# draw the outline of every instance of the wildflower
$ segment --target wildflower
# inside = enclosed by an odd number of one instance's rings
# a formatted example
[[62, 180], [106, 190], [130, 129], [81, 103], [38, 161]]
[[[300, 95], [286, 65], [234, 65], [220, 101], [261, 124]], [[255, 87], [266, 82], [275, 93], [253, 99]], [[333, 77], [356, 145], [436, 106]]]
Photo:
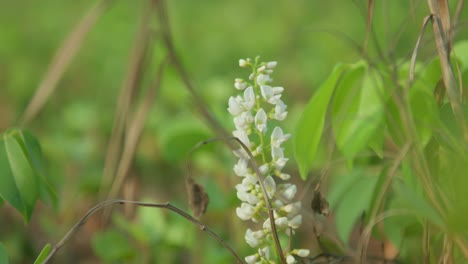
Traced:
[[[265, 198], [271, 203], [274, 217], [274, 222], [278, 235], [290, 236], [302, 224], [302, 218], [300, 214], [301, 202], [293, 201], [298, 188], [293, 184], [285, 182], [277, 183], [278, 179], [285, 181], [289, 179], [291, 175], [281, 172], [288, 160], [284, 155], [283, 143], [290, 139], [290, 134], [285, 134], [279, 126], [272, 126], [271, 121], [283, 121], [287, 116], [287, 106], [281, 99], [284, 88], [280, 86], [273, 86], [271, 74], [277, 65], [277, 61], [265, 62], [259, 62], [258, 57], [254, 60], [248, 59], [239, 59], [239, 66], [245, 68], [251, 68], [253, 72], [249, 75], [248, 80], [239, 78], [235, 79], [234, 86], [238, 91], [243, 91], [242, 95], [230, 96], [228, 103], [228, 111], [233, 117], [236, 130], [233, 131], [233, 135], [246, 145], [255, 158], [260, 170], [263, 175], [259, 178], [255, 171], [248, 167], [249, 161], [248, 154], [241, 148], [233, 152], [239, 159], [233, 169], [236, 175], [243, 178], [240, 184], [236, 185], [237, 195], [242, 204], [236, 210], [237, 216], [242, 220], [262, 223], [258, 230], [246, 229], [245, 240], [251, 247], [257, 249], [255, 253], [244, 258], [247, 263], [275, 263], [270, 251], [274, 244], [270, 219], [268, 215], [268, 209]], [[299, 249], [290, 249], [284, 252], [287, 263], [297, 263], [296, 257], [305, 257], [309, 254], [309, 250]], [[259, 184], [262, 178], [267, 197], [266, 198]]]

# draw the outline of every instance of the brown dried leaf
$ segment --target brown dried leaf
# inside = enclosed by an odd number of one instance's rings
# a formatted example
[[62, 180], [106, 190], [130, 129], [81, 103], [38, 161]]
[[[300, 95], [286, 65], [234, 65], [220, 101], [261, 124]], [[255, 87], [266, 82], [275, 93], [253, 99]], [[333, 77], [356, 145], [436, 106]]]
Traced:
[[202, 186], [194, 181], [190, 176], [186, 181], [189, 201], [189, 204], [193, 213], [193, 215], [197, 218], [206, 212], [207, 207], [209, 203], [209, 197]]
[[314, 195], [311, 203], [311, 207], [314, 212], [326, 216], [330, 215], [329, 214], [329, 203], [321, 193], [318, 189], [314, 193]]

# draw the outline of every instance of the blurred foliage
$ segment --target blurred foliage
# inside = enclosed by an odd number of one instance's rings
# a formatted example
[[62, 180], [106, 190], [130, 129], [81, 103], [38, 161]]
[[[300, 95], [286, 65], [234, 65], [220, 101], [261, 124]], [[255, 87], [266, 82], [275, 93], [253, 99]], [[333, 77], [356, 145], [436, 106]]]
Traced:
[[[293, 132], [303, 112], [317, 113], [313, 106], [306, 106], [309, 97], [326, 89], [323, 84], [337, 63], [346, 64], [356, 81], [342, 82], [339, 88], [345, 95], [357, 86], [366, 87], [366, 95], [373, 105], [352, 105], [359, 111], [376, 110], [379, 122], [370, 124], [364, 119], [355, 127], [325, 119], [331, 94], [323, 102], [315, 124], [303, 124], [310, 129], [320, 124], [310, 148], [301, 150], [316, 158], [297, 155], [303, 179], [318, 176], [323, 165], [332, 162], [330, 185], [339, 182], [330, 191], [330, 203], [336, 213], [339, 237], [346, 241], [363, 209], [372, 208], [376, 192], [383, 185], [380, 179], [367, 180], [368, 175], [381, 176], [374, 165], [382, 161], [376, 157], [364, 158], [360, 156], [366, 144], [383, 158], [384, 134], [378, 125], [387, 121], [385, 136], [391, 134], [395, 146], [402, 147], [405, 138], [399, 138], [401, 125], [396, 113], [399, 108], [388, 101], [382, 117], [369, 66], [355, 63], [364, 57], [360, 50], [366, 34], [366, 1], [309, 1], [305, 0], [253, 1], [175, 0], [167, 3], [175, 46], [197, 89], [224, 128], [231, 130], [233, 126], [226, 108], [234, 78], [239, 76], [238, 59], [260, 55], [265, 59], [279, 61], [277, 79], [284, 85], [289, 114], [284, 132]], [[114, 1], [111, 8], [102, 15], [42, 111], [27, 127], [39, 139], [46, 162], [41, 170], [57, 192], [57, 206], [53, 194], [44, 189], [29, 202], [41, 198], [34, 211], [20, 211], [30, 223], [27, 227], [21, 225], [22, 217], [9, 206], [3, 204], [0, 222], [0, 263], [8, 256], [11, 263], [32, 263], [45, 244], [59, 240], [84, 213], [102, 199], [100, 193], [104, 164], [118, 99], [140, 17], [146, 6], [144, 1]], [[122, 261], [137, 263], [229, 263], [233, 258], [215, 242], [178, 215], [155, 209], [126, 208], [122, 210], [115, 207], [111, 221], [103, 224], [95, 215], [55, 258], [55, 263], [94, 263]], [[0, 133], [7, 138], [6, 128], [15, 127], [38, 86], [55, 52], [74, 25], [96, 1], [12, 1], [0, 0]], [[170, 201], [188, 211], [184, 182], [186, 154], [197, 142], [215, 136], [197, 111], [195, 103], [174, 69], [169, 67], [147, 120], [129, 174], [132, 180], [123, 187], [126, 197], [161, 202]], [[424, 146], [429, 145], [435, 137], [445, 152], [433, 180], [456, 201], [443, 220], [433, 210], [411, 172], [402, 170], [400, 182], [393, 187], [397, 198], [387, 208], [398, 208], [401, 203], [409, 210], [419, 210], [421, 215], [454, 234], [466, 232], [466, 215], [468, 204], [463, 195], [466, 185], [466, 155], [460, 156], [457, 147], [461, 135], [448, 103], [444, 102], [439, 115], [428, 115], [438, 108], [431, 91], [441, 75], [431, 34], [426, 34], [419, 51], [418, 76], [409, 95], [411, 110], [414, 114], [416, 130]], [[202, 222], [211, 227], [243, 255], [250, 252], [243, 239], [244, 224], [236, 218], [233, 208], [238, 205], [233, 187], [238, 180], [231, 171], [234, 159], [223, 143], [212, 143], [197, 150], [192, 157], [192, 172], [204, 187], [212, 200]], [[410, 59], [423, 19], [429, 13], [426, 1], [409, 1], [376, 1], [371, 39], [366, 55], [377, 60], [377, 69], [397, 64], [401, 80], [407, 80]], [[423, 230], [420, 221], [396, 215], [385, 224], [390, 241], [404, 241], [401, 256], [409, 256], [417, 250]], [[454, 46], [464, 81], [468, 75], [467, 41]], [[332, 135], [331, 126], [343, 125], [337, 136], [337, 150], [344, 152], [345, 159], [329, 150], [321, 134]], [[297, 241], [314, 248], [312, 253], [319, 253], [311, 226], [306, 224]], [[158, 46], [150, 59], [155, 65], [166, 51]], [[293, 161], [286, 168], [299, 183], [299, 173]], [[309, 190], [304, 196], [305, 206], [311, 193], [310, 180], [299, 189]], [[355, 132], [365, 128], [368, 132], [358, 141], [352, 141]], [[468, 35], [466, 25], [458, 29], [456, 40]], [[305, 223], [318, 219], [305, 207]], [[34, 154], [18, 151], [26, 165]], [[342, 104], [335, 104], [333, 113], [347, 113]], [[290, 141], [285, 153], [293, 160], [293, 147]], [[460, 20], [466, 24], [467, 14], [463, 13]], [[445, 128], [456, 133], [437, 133]], [[5, 198], [15, 209], [21, 207]], [[440, 237], [433, 245], [442, 244]], [[1, 162], [0, 170], [8, 167]], [[353, 197], [361, 193], [360, 201]], [[137, 94], [138, 101], [145, 95]]]

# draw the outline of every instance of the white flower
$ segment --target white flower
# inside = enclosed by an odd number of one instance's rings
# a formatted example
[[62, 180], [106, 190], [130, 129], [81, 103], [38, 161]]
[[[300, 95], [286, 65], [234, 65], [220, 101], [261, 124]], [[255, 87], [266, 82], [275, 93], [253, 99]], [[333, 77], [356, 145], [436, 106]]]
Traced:
[[268, 195], [271, 197], [269, 198], [273, 197], [273, 196], [276, 191], [276, 184], [272, 176], [269, 176], [264, 179], [264, 185]]
[[276, 169], [281, 170], [285, 165], [288, 160], [289, 159], [285, 158], [284, 157], [283, 149], [281, 148], [272, 146], [272, 158]]
[[278, 95], [276, 94], [281, 94], [284, 90], [284, 88], [282, 87], [274, 87], [272, 88], [273, 94]]
[[276, 95], [274, 94], [271, 86], [265, 85], [261, 85], [260, 88], [262, 97], [269, 103], [272, 104], [276, 104], [279, 100], [281, 96], [281, 94]]
[[251, 255], [246, 257], [245, 258], [246, 263], [251, 264], [255, 264], [258, 258], [258, 254], [253, 254], [255, 255]]
[[239, 218], [243, 220], [250, 220], [255, 212], [254, 207], [251, 205], [246, 203], [242, 203], [240, 208], [236, 208], [236, 213]]
[[236, 129], [241, 130], [247, 131], [250, 127], [250, 125], [254, 120], [254, 119], [250, 111], [246, 111], [248, 112], [243, 112], [239, 115], [235, 117], [234, 118], [234, 123], [236, 127]]
[[271, 232], [271, 225], [270, 218], [268, 218], [264, 221], [263, 225], [263, 229], [269, 232]]
[[234, 131], [233, 132], [233, 136], [237, 137], [237, 138], [249, 148], [253, 145], [252, 141], [251, 143], [248, 136], [246, 132], [247, 131], [241, 130], [236, 130]]
[[257, 71], [257, 72], [261, 72], [265, 71], [266, 67], [267, 66], [262, 66], [258, 68]]
[[296, 263], [296, 262], [295, 258], [291, 255], [288, 255], [286, 258], [286, 260], [287, 264], [292, 264]]
[[241, 201], [246, 202], [251, 205], [253, 205], [257, 204], [260, 200], [258, 196], [249, 192], [249, 187], [242, 184], [237, 184], [239, 185], [236, 185], [237, 192], [237, 196]]
[[276, 218], [275, 221], [276, 226], [281, 227], [279, 228], [283, 228], [287, 226], [289, 221], [287, 217], [278, 217], [280, 218]]
[[265, 85], [267, 83], [271, 82], [272, 80], [270, 76], [266, 74], [259, 74], [257, 77], [256, 81], [259, 86]]
[[280, 127], [276, 126], [273, 130], [272, 134], [271, 135], [271, 145], [274, 147], [279, 148], [282, 143], [289, 139], [290, 135], [291, 134], [284, 134], [282, 129]]
[[252, 86], [250, 86], [246, 88], [244, 92], [244, 101], [242, 104], [247, 111], [252, 109], [256, 102], [255, 99], [255, 94]]
[[230, 113], [234, 116], [236, 116], [240, 114], [243, 110], [241, 107], [239, 98], [240, 98], [239, 96], [235, 98], [231, 96], [229, 99], [229, 105], [228, 109], [229, 113]]
[[267, 116], [263, 108], [260, 108], [255, 116], [255, 125], [258, 131], [262, 133], [263, 135], [266, 131], [267, 127]]
[[290, 220], [288, 224], [291, 228], [296, 229], [302, 224], [302, 215], [297, 215], [292, 219]]
[[259, 253], [260, 255], [265, 257], [266, 259], [270, 259], [270, 252], [269, 247], [263, 247], [265, 248], [259, 249]]
[[299, 201], [300, 202], [292, 203], [286, 205], [282, 208], [288, 215], [288, 217], [292, 217], [299, 213], [301, 209], [301, 202]]
[[267, 63], [266, 66], [268, 69], [272, 69], [276, 67], [277, 63], [276, 61], [271, 61]]
[[287, 107], [283, 102], [282, 100], [278, 100], [276, 103], [274, 111], [274, 114], [273, 118], [280, 121], [284, 120], [287, 116], [288, 112], [286, 111]]
[[256, 231], [252, 231], [249, 227], [246, 231], [245, 236], [246, 242], [252, 247], [257, 247], [261, 242], [262, 244], [262, 239], [264, 236], [264, 234], [262, 230]]
[[235, 80], [234, 87], [238, 90], [243, 90], [247, 87], [247, 83], [242, 79], [240, 78], [236, 78]]
[[282, 196], [287, 200], [289, 201], [293, 200], [294, 197], [297, 191], [297, 189], [296, 185], [292, 184], [283, 184], [284, 189], [285, 188], [282, 192]]
[[246, 176], [248, 173], [248, 169], [247, 164], [248, 166], [248, 160], [243, 158], [241, 158], [237, 161], [239, 162], [234, 166], [234, 172], [239, 176]]
[[239, 66], [242, 67], [247, 67], [248, 66], [248, 62], [244, 59], [239, 59]]
[[288, 174], [284, 173], [280, 173], [279, 176], [280, 179], [285, 180], [289, 180], [291, 176]]
[[264, 175], [268, 173], [269, 169], [269, 164], [266, 163], [264, 164], [259, 167], [259, 171]]
[[310, 250], [306, 249], [301, 249], [297, 250], [294, 250], [294, 252], [297, 256], [304, 257], [302, 258], [309, 256], [310, 252]]

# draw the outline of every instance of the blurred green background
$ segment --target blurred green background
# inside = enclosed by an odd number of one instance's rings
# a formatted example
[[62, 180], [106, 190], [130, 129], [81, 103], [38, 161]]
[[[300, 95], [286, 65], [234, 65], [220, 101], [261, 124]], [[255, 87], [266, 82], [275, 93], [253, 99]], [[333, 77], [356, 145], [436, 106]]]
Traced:
[[[284, 98], [290, 113], [284, 127], [285, 131], [292, 132], [305, 103], [337, 62], [353, 62], [362, 57], [357, 46], [362, 46], [366, 33], [366, 1], [318, 1], [302, 0], [254, 1], [174, 0], [167, 3], [175, 47], [198, 91], [225, 129], [232, 130], [233, 124], [226, 110], [228, 98], [236, 92], [233, 87], [233, 79], [249, 74], [238, 67], [238, 59], [260, 55], [264, 61], [275, 60], [279, 62], [275, 75], [275, 83], [285, 87]], [[12, 263], [31, 263], [45, 243], [58, 241], [85, 212], [100, 200], [99, 193], [105, 157], [120, 90], [139, 22], [147, 1], [114, 1], [99, 19], [42, 111], [26, 127], [38, 137], [47, 160], [48, 171], [58, 191], [59, 203], [56, 209], [38, 204], [31, 225], [25, 226], [20, 216], [6, 205], [0, 209], [0, 239], [7, 247]], [[97, 215], [89, 221], [56, 256], [55, 263], [119, 263], [114, 261], [122, 258], [134, 263], [230, 263], [231, 256], [208, 237], [179, 216], [155, 209], [131, 209], [123, 211], [116, 207], [112, 219], [104, 228]], [[55, 53], [68, 33], [96, 1], [64, 1], [54, 0], [32, 1], [14, 1], [0, 0], [0, 132], [16, 125], [39, 85]], [[184, 182], [186, 155], [196, 142], [215, 136], [197, 112], [194, 101], [173, 69], [169, 67], [146, 123], [122, 196], [130, 199], [163, 202], [170, 201], [188, 211]], [[223, 143], [214, 143], [195, 152], [193, 173], [206, 189], [211, 199], [207, 214], [201, 219], [244, 255], [250, 252], [243, 242], [244, 223], [236, 218], [234, 209], [237, 203], [233, 187], [238, 179], [230, 172], [235, 160]], [[380, 51], [395, 59], [409, 58], [416, 41], [424, 17], [428, 14], [427, 2], [416, 1], [376, 1], [373, 27], [375, 31], [368, 53], [375, 58]], [[432, 58], [437, 53], [429, 35], [422, 41], [421, 58]], [[290, 145], [287, 153], [291, 160], [286, 168], [300, 184]], [[311, 234], [307, 226], [299, 239], [308, 246]], [[160, 60], [164, 50], [156, 49], [154, 56], [154, 64]], [[467, 28], [462, 26], [457, 36], [467, 35]], [[466, 13], [460, 20], [466, 22]]]

